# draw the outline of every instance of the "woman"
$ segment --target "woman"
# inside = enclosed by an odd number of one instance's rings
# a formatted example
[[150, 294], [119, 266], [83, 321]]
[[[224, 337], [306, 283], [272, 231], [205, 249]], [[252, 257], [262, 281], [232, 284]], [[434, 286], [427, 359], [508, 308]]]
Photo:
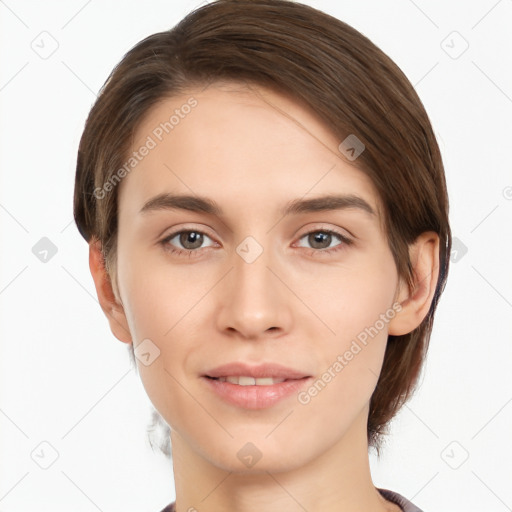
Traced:
[[379, 449], [387, 425], [415, 389], [427, 348], [436, 307], [446, 282], [451, 244], [446, 186], [441, 155], [427, 115], [415, 91], [400, 69], [367, 38], [342, 22], [308, 6], [284, 0], [218, 0], [191, 13], [173, 29], [147, 37], [127, 53], [109, 77], [87, 119], [78, 154], [74, 206], [76, 224], [90, 246], [90, 266], [99, 300], [114, 335], [128, 346], [150, 400], [169, 427], [177, 499], [163, 511], [393, 511], [418, 512], [418, 508], [399, 493], [374, 487], [369, 468], [368, 447]]

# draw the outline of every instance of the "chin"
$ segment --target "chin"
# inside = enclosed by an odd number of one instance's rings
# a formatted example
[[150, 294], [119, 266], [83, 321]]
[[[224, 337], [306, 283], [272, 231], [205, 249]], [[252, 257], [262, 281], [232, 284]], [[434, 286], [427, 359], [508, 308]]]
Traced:
[[231, 440], [227, 445], [216, 444], [217, 451], [213, 453], [207, 449], [203, 456], [213, 465], [227, 472], [238, 474], [252, 475], [287, 472], [295, 470], [307, 463], [309, 458], [315, 456], [304, 449], [304, 447], [293, 440], [293, 436], [289, 436], [289, 445], [275, 443], [265, 439], [250, 441], [251, 436], [244, 436], [243, 441]]

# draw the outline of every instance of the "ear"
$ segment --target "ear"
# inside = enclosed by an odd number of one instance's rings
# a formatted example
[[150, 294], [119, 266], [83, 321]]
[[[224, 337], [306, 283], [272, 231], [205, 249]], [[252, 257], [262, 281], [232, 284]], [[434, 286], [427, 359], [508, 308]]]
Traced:
[[414, 278], [414, 289], [410, 290], [402, 278], [395, 301], [401, 304], [401, 309], [389, 323], [388, 335], [403, 335], [409, 333], [419, 326], [428, 313], [436, 288], [439, 272], [439, 236], [434, 232], [429, 231], [421, 234], [409, 248], [409, 252]]
[[100, 241], [94, 240], [89, 243], [89, 266], [95, 285], [96, 290], [100, 305], [109, 322], [111, 330], [115, 337], [121, 341], [127, 343], [132, 343], [132, 340], [123, 306], [118, 298], [116, 299], [110, 278], [106, 270], [104, 258], [101, 249]]

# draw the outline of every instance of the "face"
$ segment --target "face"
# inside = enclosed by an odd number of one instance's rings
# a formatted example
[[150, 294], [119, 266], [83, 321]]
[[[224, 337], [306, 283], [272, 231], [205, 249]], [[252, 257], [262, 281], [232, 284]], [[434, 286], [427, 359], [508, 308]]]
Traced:
[[[380, 373], [398, 284], [397, 270], [381, 226], [379, 197], [367, 176], [340, 157], [339, 141], [310, 110], [286, 97], [264, 88], [217, 84], [166, 100], [150, 110], [138, 129], [132, 149], [150, 148], [120, 184], [117, 266], [119, 292], [136, 353], [139, 373], [150, 400], [171, 427], [172, 431], [200, 460], [229, 471], [284, 470], [298, 467], [343, 444], [355, 428], [365, 437], [368, 404]], [[243, 456], [262, 456], [252, 470]], [[221, 369], [232, 362], [246, 366]], [[341, 197], [328, 203], [324, 196]]]

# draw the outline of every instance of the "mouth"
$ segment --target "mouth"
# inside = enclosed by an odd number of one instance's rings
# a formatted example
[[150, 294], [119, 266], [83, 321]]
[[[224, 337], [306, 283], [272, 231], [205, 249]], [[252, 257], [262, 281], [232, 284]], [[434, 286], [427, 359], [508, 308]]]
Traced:
[[299, 379], [293, 378], [284, 378], [264, 377], [256, 378], [249, 376], [230, 376], [214, 377], [206, 375], [205, 377], [209, 379], [221, 382], [226, 382], [237, 385], [242, 386], [270, 386], [284, 382], [306, 379], [309, 378], [306, 376]]
[[302, 371], [276, 363], [271, 362], [252, 365], [238, 361], [234, 361], [209, 370], [201, 376], [203, 381], [214, 394], [223, 401], [239, 408], [256, 410], [271, 408], [281, 402], [291, 399], [313, 379], [311, 375]]
[[305, 387], [314, 379], [310, 376], [306, 376], [294, 378], [274, 377], [255, 377], [243, 375], [229, 375], [216, 377], [209, 375], [203, 375], [203, 381], [212, 393], [224, 402], [241, 409], [258, 410], [269, 409], [282, 402], [293, 399]]
[[296, 369], [275, 363], [264, 363], [257, 365], [252, 365], [236, 361], [228, 363], [206, 371], [203, 376], [211, 379], [215, 379], [244, 386], [257, 385], [270, 385], [280, 383], [289, 380], [296, 380], [311, 376], [306, 373]]

